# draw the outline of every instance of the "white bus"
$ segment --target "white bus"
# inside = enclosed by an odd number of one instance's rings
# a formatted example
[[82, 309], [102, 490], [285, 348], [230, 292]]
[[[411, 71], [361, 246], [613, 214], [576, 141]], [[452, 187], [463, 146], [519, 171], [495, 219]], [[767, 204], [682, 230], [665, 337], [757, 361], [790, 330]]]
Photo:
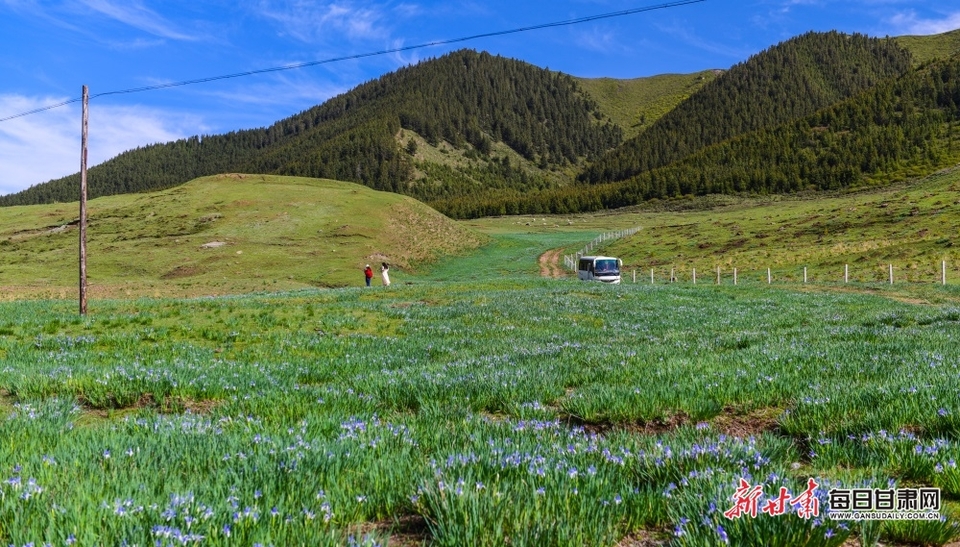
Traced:
[[578, 266], [578, 279], [588, 281], [600, 281], [606, 283], [620, 284], [621, 280], [621, 272], [622, 262], [619, 258], [602, 256], [584, 256], [579, 259]]

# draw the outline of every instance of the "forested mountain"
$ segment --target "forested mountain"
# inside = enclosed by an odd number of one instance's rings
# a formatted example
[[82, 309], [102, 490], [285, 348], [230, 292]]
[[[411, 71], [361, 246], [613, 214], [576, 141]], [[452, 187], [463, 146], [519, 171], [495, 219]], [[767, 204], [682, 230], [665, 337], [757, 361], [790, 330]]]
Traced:
[[[517, 61], [467, 50], [463, 50], [393, 72], [270, 127], [188, 139], [130, 150], [88, 171], [90, 197], [171, 187], [204, 175], [236, 172], [305, 176], [360, 182], [374, 188], [405, 193], [424, 200], [474, 193], [484, 179], [496, 179], [502, 185], [523, 191], [526, 185], [550, 186], [510, 164], [507, 156], [488, 157], [495, 142], [501, 142], [541, 170], [560, 168], [596, 157], [622, 142], [622, 129], [603, 118], [594, 101], [582, 92], [574, 78]], [[474, 161], [461, 177], [447, 169], [418, 169], [412, 151], [396, 140], [401, 128], [414, 131], [430, 144], [448, 143], [471, 152]], [[77, 175], [38, 185], [17, 194], [0, 197], [0, 206], [76, 200]]]
[[679, 162], [643, 173], [623, 182], [592, 185], [574, 185], [534, 194], [497, 196], [490, 194], [440, 202], [434, 207], [457, 218], [496, 214], [565, 213], [624, 207], [646, 200], [691, 195], [745, 193], [758, 194], [793, 192], [803, 190], [831, 190], [874, 184], [925, 175], [960, 162], [960, 55], [951, 59], [929, 63], [842, 102], [794, 122], [740, 136], [703, 149]]
[[[958, 58], [920, 63], [901, 44], [922, 45], [925, 59], [941, 58], [955, 46], [953, 34], [915, 40], [877, 39], [833, 32], [806, 34], [777, 45], [724, 72], [672, 78], [670, 84], [646, 82], [631, 91], [609, 80], [585, 81], [498, 56], [464, 50], [398, 70], [267, 128], [187, 139], [132, 150], [89, 170], [90, 193], [93, 197], [174, 186], [204, 175], [234, 172], [305, 176], [360, 182], [373, 188], [411, 195], [456, 218], [501, 214], [578, 212], [631, 205], [647, 199], [711, 193], [768, 193], [831, 189], [886, 182], [925, 173], [960, 159], [957, 137], [960, 74]], [[0, 198], [0, 206], [76, 200], [77, 175]], [[625, 97], [641, 95], [651, 104], [629, 106]], [[625, 119], [639, 135], [623, 143]], [[649, 86], [670, 91], [636, 92]], [[636, 125], [647, 112], [654, 121]]]
[[910, 54], [892, 40], [830, 32], [805, 34], [770, 48], [735, 66], [658, 120], [650, 128], [593, 164], [580, 175], [579, 180], [588, 183], [612, 182], [627, 179], [639, 173], [672, 163], [713, 144], [753, 131], [776, 126], [807, 115], [871, 87], [884, 79], [900, 75], [910, 68]]

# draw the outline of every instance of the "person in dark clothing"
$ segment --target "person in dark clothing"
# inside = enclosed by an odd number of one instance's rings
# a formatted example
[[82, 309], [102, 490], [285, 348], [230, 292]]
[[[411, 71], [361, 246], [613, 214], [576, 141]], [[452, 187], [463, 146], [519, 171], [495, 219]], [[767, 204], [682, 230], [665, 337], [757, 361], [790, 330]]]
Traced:
[[371, 281], [373, 277], [373, 271], [370, 265], [368, 264], [367, 264], [364, 270], [365, 280], [367, 288], [371, 285]]

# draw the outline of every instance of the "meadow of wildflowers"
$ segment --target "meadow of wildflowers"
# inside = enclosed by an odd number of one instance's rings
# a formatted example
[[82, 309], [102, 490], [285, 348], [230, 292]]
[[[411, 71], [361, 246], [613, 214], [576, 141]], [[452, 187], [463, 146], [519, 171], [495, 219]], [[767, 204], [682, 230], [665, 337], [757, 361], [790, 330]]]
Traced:
[[[344, 289], [217, 298], [94, 302], [88, 318], [78, 318], [73, 302], [0, 302], [0, 546], [55, 545], [379, 545], [423, 542], [430, 545], [611, 545], [640, 534], [677, 546], [737, 545], [836, 546], [850, 540], [945, 544], [958, 536], [952, 508], [960, 486], [960, 307], [903, 303], [878, 296], [800, 292], [756, 286], [598, 285], [520, 278], [396, 285], [387, 290]], [[781, 486], [792, 498], [802, 492], [814, 478], [823, 511], [829, 486], [924, 485], [943, 489], [941, 521], [860, 523], [812, 517], [789, 503], [784, 515], [727, 516], [741, 479], [763, 488], [759, 503], [773, 502]], [[397, 534], [398, 522], [412, 517], [422, 524], [418, 533]]]

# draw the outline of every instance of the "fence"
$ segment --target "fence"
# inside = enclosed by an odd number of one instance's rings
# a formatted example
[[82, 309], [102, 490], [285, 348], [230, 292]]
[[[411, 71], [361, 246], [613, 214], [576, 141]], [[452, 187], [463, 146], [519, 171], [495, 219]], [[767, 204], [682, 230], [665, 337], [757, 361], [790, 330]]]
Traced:
[[[564, 264], [567, 269], [577, 270], [579, 257], [591, 254], [600, 244], [633, 235], [640, 231], [641, 227], [603, 233], [587, 244], [579, 251], [572, 255], [564, 255]], [[947, 284], [947, 261], [941, 261], [940, 268], [939, 282], [942, 286]], [[895, 269], [893, 264], [887, 264], [887, 282], [892, 286], [895, 282]], [[849, 264], [844, 264], [842, 275], [843, 283], [851, 283]], [[737, 285], [742, 272], [736, 268], [732, 268], [732, 284]], [[680, 281], [675, 267], [671, 267], [668, 282], [676, 282]], [[772, 270], [768, 267], [765, 272], [767, 284], [773, 284], [775, 280]], [[809, 283], [808, 266], [803, 266], [802, 271], [802, 283]], [[721, 267], [717, 265], [715, 283], [719, 285], [723, 280]], [[691, 268], [689, 279], [693, 284], [697, 284], [697, 268]], [[650, 284], [657, 283], [656, 268], [650, 268]], [[632, 273], [632, 281], [637, 284], [637, 271], [635, 268]], [[791, 277], [787, 277], [785, 281], [794, 282]], [[834, 281], [834, 279], [827, 279], [823, 281]]]
[[587, 244], [579, 251], [572, 255], [564, 255], [564, 264], [567, 269], [576, 270], [579, 258], [588, 255], [598, 246], [602, 243], [633, 235], [640, 231], [642, 227], [633, 228], [603, 233]]
[[[836, 278], [821, 279], [821, 281], [838, 281], [842, 278], [843, 283], [851, 283], [851, 278], [849, 264], [844, 264], [842, 274], [838, 270]], [[939, 279], [935, 280], [946, 286], [948, 269], [946, 260], [939, 263]], [[891, 285], [896, 283], [895, 266], [889, 263], [885, 269], [886, 277], [885, 282]], [[736, 286], [743, 272], [734, 267], [731, 273], [728, 269], [728, 279], [732, 277], [732, 283]], [[665, 282], [680, 282], [676, 268], [670, 268], [669, 278]], [[766, 269], [765, 274], [766, 284], [772, 284], [776, 280], [770, 267]], [[696, 268], [690, 268], [689, 279], [692, 284], [697, 284], [698, 280]], [[811, 282], [808, 272], [808, 267], [804, 266], [802, 270], [802, 284]], [[716, 271], [715, 283], [719, 285], [723, 279], [721, 267], [717, 266]], [[657, 283], [656, 268], [650, 268], [650, 284]], [[635, 268], [632, 273], [633, 282], [637, 284], [637, 271]], [[784, 276], [786, 281], [795, 282], [792, 276]], [[666, 268], [662, 268], [661, 273], [666, 274]], [[918, 282], [909, 280], [905, 282]], [[798, 275], [801, 270], [797, 270]], [[874, 275], [874, 280], [878, 277]]]

